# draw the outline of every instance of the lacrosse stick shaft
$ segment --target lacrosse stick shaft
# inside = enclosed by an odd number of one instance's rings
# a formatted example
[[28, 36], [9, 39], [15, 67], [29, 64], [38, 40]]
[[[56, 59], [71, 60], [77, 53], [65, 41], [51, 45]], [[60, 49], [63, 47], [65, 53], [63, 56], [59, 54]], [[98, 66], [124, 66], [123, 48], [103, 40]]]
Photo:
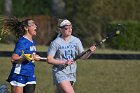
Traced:
[[35, 57], [41, 60], [39, 61], [46, 61], [48, 59], [44, 57]]
[[[114, 37], [119, 35], [120, 34], [120, 30], [121, 30], [123, 26], [121, 24], [117, 24], [116, 27], [116, 28], [115, 32], [111, 33], [110, 35], [100, 41], [100, 42], [95, 44], [96, 47], [102, 44], [106, 41], [113, 38]], [[87, 53], [90, 52], [90, 49], [86, 50], [86, 51], [82, 53], [77, 56], [75, 57], [77, 58], [72, 59], [75, 61], [80, 58]]]
[[[107, 40], [112, 38], [112, 37], [116, 35], [111, 35], [110, 37], [108, 36], [100, 41], [99, 43], [95, 44], [96, 47], [102, 44]], [[74, 62], [75, 61], [80, 58], [87, 53], [90, 52], [90, 49], [87, 50], [74, 58]]]
[[48, 59], [44, 57], [40, 57], [41, 60], [46, 60]]

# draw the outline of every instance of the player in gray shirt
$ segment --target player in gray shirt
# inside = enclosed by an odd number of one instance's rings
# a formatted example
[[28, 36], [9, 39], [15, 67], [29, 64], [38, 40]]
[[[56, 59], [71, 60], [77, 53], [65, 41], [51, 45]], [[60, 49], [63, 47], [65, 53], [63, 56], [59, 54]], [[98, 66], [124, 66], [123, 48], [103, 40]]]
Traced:
[[[55, 39], [55, 40], [51, 42], [48, 52], [48, 63], [53, 64], [53, 69], [52, 67], [53, 75], [54, 84], [58, 85], [57, 86], [56, 93], [75, 93], [73, 87], [73, 85], [76, 80], [76, 69], [77, 67], [76, 62], [73, 61], [74, 58], [78, 55], [84, 51], [83, 46], [79, 38], [76, 37], [72, 35], [72, 26], [70, 21], [66, 19], [60, 23], [61, 34]], [[94, 50], [95, 52], [96, 47], [95, 46], [91, 46], [90, 49], [91, 51], [83, 56], [82, 58], [84, 59], [89, 57]]]

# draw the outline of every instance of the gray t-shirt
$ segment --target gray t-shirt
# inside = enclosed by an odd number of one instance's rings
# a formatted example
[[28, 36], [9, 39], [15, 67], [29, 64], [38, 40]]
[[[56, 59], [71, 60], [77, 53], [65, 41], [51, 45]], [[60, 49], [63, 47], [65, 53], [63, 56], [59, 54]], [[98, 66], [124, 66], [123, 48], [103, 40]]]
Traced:
[[[64, 39], [60, 37], [58, 37], [53, 41], [51, 43], [48, 51], [48, 55], [54, 56], [55, 59], [60, 60], [65, 60], [65, 61], [70, 59], [74, 59], [76, 56], [84, 51], [83, 46], [79, 38], [72, 36], [71, 37], [68, 41], [64, 41]], [[76, 71], [76, 61], [75, 63], [71, 65], [66, 67], [63, 65], [54, 65], [53, 70], [56, 71], [56, 72], [61, 70], [62, 71], [66, 73], [67, 74], [71, 73], [75, 73]]]

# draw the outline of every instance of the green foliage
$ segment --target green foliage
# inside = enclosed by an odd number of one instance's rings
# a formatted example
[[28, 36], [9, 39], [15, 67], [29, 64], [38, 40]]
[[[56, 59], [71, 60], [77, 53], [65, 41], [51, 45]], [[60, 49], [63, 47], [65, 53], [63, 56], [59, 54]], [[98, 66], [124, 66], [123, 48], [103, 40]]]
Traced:
[[75, 35], [80, 38], [83, 43], [84, 46], [88, 46], [92, 44], [101, 40], [102, 38], [102, 32], [103, 32], [107, 22], [108, 22], [108, 20], [105, 16], [101, 16], [102, 14], [96, 12], [99, 10], [96, 10], [98, 6], [96, 8], [96, 5], [97, 1], [93, 0], [89, 0], [85, 2], [84, 0], [79, 0], [81, 1], [73, 1], [72, 3], [68, 3], [69, 6], [73, 5], [74, 7], [74, 9], [70, 9], [66, 7], [66, 10], [70, 11], [66, 13], [71, 16], [69, 18], [72, 20], [74, 32], [73, 31], [74, 35]]
[[[121, 33], [121, 35], [117, 37], [112, 40], [111, 39], [108, 43], [108, 47], [109, 46], [112, 48], [118, 49], [133, 50], [140, 50], [139, 48], [140, 46], [140, 22], [132, 21], [123, 21], [125, 22], [120, 22], [124, 24], [125, 28]], [[116, 23], [120, 23], [119, 22], [116, 22], [112, 23], [112, 25]], [[110, 30], [112, 29], [107, 29]]]
[[[72, 20], [73, 28], [73, 34], [80, 38], [83, 43], [84, 46], [88, 46], [94, 43], [98, 42], [106, 35], [107, 29], [109, 23], [115, 20], [125, 20], [123, 21], [132, 20], [136, 20], [140, 21], [140, 9], [139, 11], [140, 5], [140, 0], [93, 0], [64, 0], [65, 4], [64, 15], [58, 16], [58, 18], [68, 18], [71, 22]], [[21, 17], [37, 15], [51, 15], [51, 6], [52, 8], [51, 0], [13, 0], [13, 9], [12, 13], [17, 17]], [[134, 38], [130, 40], [124, 39], [119, 41], [119, 42], [121, 45], [119, 47], [117, 43], [113, 43], [113, 45], [106, 45], [108, 47], [119, 49], [129, 49], [138, 50], [139, 45], [139, 38], [134, 39]], [[128, 38], [130, 35], [129, 33], [133, 31], [133, 33], [131, 33], [131, 38], [132, 37], [138, 37], [139, 33], [138, 31], [139, 27], [139, 25], [135, 26], [129, 25], [134, 23], [128, 23], [130, 24], [125, 24], [129, 29], [125, 34], [123, 37]], [[0, 15], [4, 14], [4, 0], [1, 0], [0, 2], [0, 6], [3, 8], [0, 8]], [[127, 44], [123, 42], [128, 42], [127, 41], [132, 42], [128, 44]], [[46, 28], [42, 30], [47, 32]], [[45, 35], [47, 34], [42, 33]], [[54, 36], [50, 37], [53, 38], [53, 37]], [[102, 46], [103, 48], [104, 46], [104, 45]], [[42, 22], [43, 23], [44, 19]], [[46, 39], [45, 37], [44, 40]], [[48, 39], [51, 40], [53, 39]]]
[[16, 17], [21, 17], [35, 15], [41, 15], [45, 14], [50, 15], [50, 9], [49, 11], [50, 8], [49, 7], [51, 6], [50, 2], [52, 1], [48, 0], [29, 0], [31, 1], [27, 0], [13, 0], [13, 15], [18, 16]]
[[[73, 21], [72, 22], [74, 26], [74, 34], [80, 38], [85, 46], [88, 46], [96, 42], [99, 42], [105, 35], [107, 31], [108, 25], [111, 22], [115, 20], [140, 20], [139, 15], [140, 17], [139, 11], [140, 1], [138, 0], [115, 0], [117, 1], [111, 0], [87, 0], [85, 3], [85, 0], [74, 0], [70, 1], [66, 1], [66, 14], [69, 19]], [[122, 46], [118, 49], [129, 49], [131, 48], [136, 50], [133, 44], [129, 44], [128, 46]], [[133, 39], [128, 41], [137, 43], [136, 41], [139, 41], [138, 37], [136, 40]], [[137, 32], [138, 31], [132, 31], [134, 32], [133, 35], [135, 38]], [[122, 42], [122, 45], [125, 44], [124, 41], [125, 40], [121, 40], [120, 43]], [[115, 48], [116, 44], [114, 42], [112, 48]], [[137, 44], [137, 45], [138, 46], [140, 44]], [[108, 47], [110, 47], [109, 44]], [[133, 30], [135, 30], [134, 28]], [[132, 47], [133, 45], [133, 48]]]
[[3, 14], [4, 6], [3, 2], [4, 4], [4, 0], [0, 0], [0, 8], [1, 6], [0, 11], [0, 16]]

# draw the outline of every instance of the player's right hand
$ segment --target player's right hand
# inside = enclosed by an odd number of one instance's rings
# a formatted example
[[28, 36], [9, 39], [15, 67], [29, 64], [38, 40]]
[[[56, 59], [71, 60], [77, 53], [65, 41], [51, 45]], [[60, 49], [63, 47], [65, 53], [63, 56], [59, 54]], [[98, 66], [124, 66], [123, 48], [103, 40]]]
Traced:
[[67, 60], [65, 64], [68, 65], [70, 65], [74, 63], [75, 62], [71, 59], [69, 60]]

